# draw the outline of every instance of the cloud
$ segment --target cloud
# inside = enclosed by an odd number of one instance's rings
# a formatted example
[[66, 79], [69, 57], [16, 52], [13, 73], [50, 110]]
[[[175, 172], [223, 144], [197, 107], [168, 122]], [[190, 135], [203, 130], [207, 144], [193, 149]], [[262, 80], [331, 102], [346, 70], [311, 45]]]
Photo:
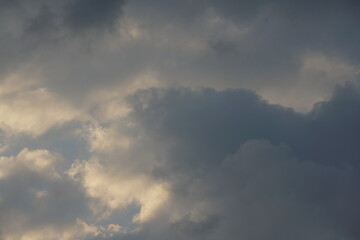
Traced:
[[187, 239], [192, 240], [243, 239], [335, 239], [354, 240], [359, 238], [359, 156], [360, 89], [359, 84], [359, 5], [357, 1], [265, 1], [232, 0], [180, 1], [173, 0], [135, 1], [112, 0], [14, 1], [0, 1], [0, 238], [7, 240], [92, 239]]
[[[46, 62], [52, 59], [59, 59], [64, 49], [75, 44], [79, 44], [78, 47], [92, 41], [96, 42], [108, 33], [113, 32], [119, 19], [125, 1], [118, 0], [96, 1], [76, 1], [68, 0], [60, 2], [51, 2], [40, 0], [30, 2], [20, 0], [18, 1], [1, 1], [3, 5], [1, 19], [0, 42], [4, 50], [0, 59], [1, 65], [0, 72], [0, 76], [6, 76], [20, 70], [23, 66], [31, 66], [31, 71], [45, 70], [44, 66]], [[38, 65], [42, 57], [47, 57], [42, 66]]]
[[36, 81], [32, 81], [31, 79], [24, 80], [24, 76], [19, 76], [15, 75], [9, 77], [1, 84], [0, 99], [1, 99], [0, 108], [1, 119], [0, 120], [0, 125], [1, 129], [9, 134], [14, 134], [23, 133], [37, 136], [42, 134], [51, 128], [65, 123], [78, 118], [79, 114], [72, 106], [65, 101], [61, 100], [48, 90], [37, 86]]
[[359, 219], [359, 192], [355, 186], [359, 178], [358, 151], [357, 147], [359, 114], [354, 110], [359, 108], [359, 92], [357, 86], [349, 84], [337, 89], [329, 101], [318, 103], [312, 112], [305, 115], [277, 105], [272, 105], [262, 100], [254, 92], [243, 90], [216, 91], [211, 89], [196, 90], [182, 89], [151, 89], [140, 91], [129, 100], [133, 110], [132, 115], [145, 130], [145, 136], [157, 142], [156, 152], [165, 151], [165, 162], [158, 167], [154, 176], [167, 181], [170, 186], [171, 197], [158, 218], [142, 226], [142, 231], [134, 235], [134, 239], [166, 239], [170, 234], [175, 239], [220, 239], [224, 238], [273, 239], [339, 239], [356, 239], [359, 234], [355, 227]]
[[[59, 157], [47, 150], [35, 150], [23, 149], [18, 155], [1, 158], [2, 190], [6, 199], [1, 201], [4, 217], [15, 213], [12, 199], [19, 197], [12, 191], [18, 188], [24, 202], [19, 203], [19, 217], [25, 221], [10, 226], [5, 224], [2, 232], [8, 239], [24, 236], [41, 240], [43, 236], [67, 239], [77, 236], [81, 239], [139, 239], [168, 239], [170, 235], [175, 239], [216, 239], [242, 237], [256, 240], [266, 237], [273, 239], [303, 238], [314, 239], [356, 239], [359, 233], [356, 229], [359, 212], [358, 202], [360, 195], [355, 183], [359, 180], [358, 150], [357, 146], [360, 96], [358, 85], [349, 83], [336, 89], [332, 97], [327, 101], [317, 103], [309, 114], [296, 113], [293, 109], [267, 103], [253, 91], [237, 89], [218, 91], [210, 88], [194, 90], [187, 88], [152, 88], [140, 90], [128, 97], [128, 111], [117, 120], [113, 119], [100, 123], [89, 122], [90, 127], [81, 128], [92, 156], [87, 160], [66, 164], [64, 171], [54, 170]], [[128, 226], [114, 225], [124, 211], [134, 205], [138, 208], [121, 221], [130, 222]], [[62, 197], [55, 205], [48, 205], [59, 192], [63, 192]], [[12, 94], [14, 88], [9, 87], [3, 91]], [[39, 213], [40, 206], [48, 206], [43, 213]], [[122, 145], [123, 139], [127, 139], [131, 144]], [[30, 216], [39, 220], [29, 223]], [[63, 175], [65, 168], [71, 178]], [[75, 223], [78, 230], [72, 230]]]
[[[327, 101], [317, 103], [312, 111], [308, 114], [295, 113], [292, 109], [270, 104], [263, 100], [253, 92], [245, 90], [228, 90], [219, 92], [212, 89], [206, 89], [195, 91], [188, 89], [150, 89], [138, 92], [129, 100], [134, 109], [133, 114], [146, 128], [152, 136], [161, 140], [174, 138], [175, 142], [180, 142], [179, 146], [196, 154], [207, 154], [206, 162], [218, 161], [227, 154], [235, 151], [239, 143], [251, 139], [267, 139], [274, 143], [284, 142], [290, 145], [294, 152], [306, 160], [319, 161], [324, 161], [328, 164], [356, 164], [357, 148], [352, 144], [359, 141], [357, 131], [357, 123], [360, 117], [356, 110], [359, 106], [359, 90], [357, 84], [347, 84], [343, 87], [338, 87], [331, 99]], [[346, 146], [342, 142], [350, 142]], [[341, 156], [347, 156], [345, 161]], [[196, 146], [192, 145], [195, 140]]]
[[93, 228], [79, 218], [86, 216], [88, 211], [85, 196], [82, 190], [62, 174], [61, 169], [61, 157], [44, 149], [30, 150], [25, 148], [15, 156], [1, 157], [0, 162], [0, 234], [1, 238], [6, 240], [19, 239], [32, 239], [36, 240], [47, 239], [61, 239], [66, 240], [84, 236], [88, 233], [93, 232]]
[[[354, 169], [336, 168], [308, 161], [300, 161], [291, 156], [291, 151], [285, 146], [275, 146], [266, 141], [253, 140], [245, 142], [234, 155], [228, 156], [223, 163], [228, 170], [234, 174], [233, 181], [224, 183], [239, 187], [235, 192], [230, 187], [229, 200], [234, 205], [232, 209], [236, 214], [228, 212], [226, 216], [233, 216], [228, 224], [239, 223], [234, 225], [232, 230], [227, 229], [224, 234], [234, 231], [230, 236], [236, 234], [251, 239], [261, 239], [265, 238], [276, 239], [286, 239], [290, 238], [301, 239], [336, 239], [340, 238], [351, 239], [356, 239], [357, 235], [355, 226], [358, 219], [357, 215], [358, 208], [355, 202], [359, 195], [354, 184], [358, 178]], [[343, 208], [344, 204], [349, 207]], [[353, 194], [357, 197], [352, 198]]]
[[[358, 20], [357, 10], [359, 5], [351, 1], [335, 1], [327, 4], [320, 0], [302, 5], [264, 1], [206, 1], [196, 2], [156, 1], [150, 4], [146, 1], [128, 1], [110, 0], [99, 3], [92, 1], [66, 1], [59, 3], [36, 1], [32, 4], [22, 1], [5, 6], [9, 14], [2, 15], [2, 22], [6, 23], [0, 32], [4, 53], [1, 59], [1, 71], [4, 76], [27, 66], [32, 70], [42, 71], [44, 84], [56, 92], [78, 103], [99, 89], [104, 90], [117, 88], [124, 89], [141, 74], [154, 71], [161, 86], [206, 86], [218, 89], [235, 88], [248, 88], [256, 91], [270, 101], [293, 107], [304, 112], [310, 111], [312, 103], [326, 99], [334, 86], [344, 82], [344, 78], [321, 67], [309, 75], [307, 64], [312, 61], [308, 56], [320, 55], [324, 62], [329, 62], [338, 69], [346, 65], [346, 74], [350, 81], [357, 77], [359, 64], [357, 43], [360, 35], [355, 31]], [[316, 79], [316, 88], [309, 82], [309, 78]], [[297, 92], [307, 92], [306, 98]], [[304, 66], [307, 73], [304, 77]]]
[[88, 29], [96, 28], [103, 29], [111, 29], [114, 27], [117, 20], [121, 12], [121, 8], [125, 2], [124, 0], [106, 0], [101, 2], [94, 0], [90, 1], [78, 0], [70, 3], [65, 9], [65, 24], [75, 31], [84, 31]]
[[138, 222], [142, 222], [151, 219], [156, 211], [167, 199], [167, 191], [165, 185], [160, 182], [157, 183], [144, 174], [134, 173], [128, 168], [122, 169], [127, 163], [122, 160], [123, 164], [116, 166], [119, 164], [113, 162], [111, 165], [105, 165], [95, 159], [82, 163], [74, 163], [68, 172], [70, 176], [81, 183], [86, 191], [87, 195], [95, 200], [92, 211], [101, 218], [105, 218], [112, 215], [116, 211], [121, 210], [133, 204], [140, 205], [140, 211], [137, 215], [133, 217], [133, 221]]

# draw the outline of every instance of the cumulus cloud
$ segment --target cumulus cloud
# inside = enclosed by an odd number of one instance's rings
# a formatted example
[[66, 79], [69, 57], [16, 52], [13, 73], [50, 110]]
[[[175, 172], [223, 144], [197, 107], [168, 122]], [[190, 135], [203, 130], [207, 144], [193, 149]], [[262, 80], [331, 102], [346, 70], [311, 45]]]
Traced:
[[80, 181], [89, 196], [95, 200], [92, 210], [101, 218], [109, 217], [115, 211], [124, 209], [132, 204], [140, 205], [140, 212], [131, 219], [136, 222], [142, 222], [151, 219], [156, 211], [167, 199], [168, 194], [164, 183], [158, 182], [157, 184], [154, 180], [143, 174], [137, 174], [132, 172], [127, 169], [122, 171], [121, 167], [127, 166], [123, 163], [118, 167], [116, 162], [111, 165], [105, 166], [95, 159], [82, 163], [74, 163], [67, 173], [77, 181]]
[[[187, 150], [202, 154], [208, 154], [206, 162], [217, 161], [227, 153], [234, 152], [240, 142], [251, 139], [267, 139], [275, 143], [284, 142], [290, 145], [294, 152], [307, 160], [338, 164], [357, 164], [358, 149], [355, 145], [359, 140], [357, 123], [360, 117], [358, 112], [359, 104], [359, 89], [357, 84], [347, 84], [343, 87], [338, 87], [329, 101], [317, 103], [312, 111], [307, 114], [298, 113], [289, 108], [285, 108], [278, 105], [269, 104], [253, 92], [245, 90], [229, 90], [220, 92], [210, 89], [195, 91], [188, 89], [151, 89], [140, 92], [132, 97], [130, 101], [134, 109], [133, 113], [152, 134], [160, 139], [170, 139], [175, 138], [175, 142], [181, 142]], [[341, 156], [347, 155], [346, 162]], [[197, 146], [193, 146], [193, 141], [197, 141]], [[349, 144], [341, 144], [349, 141]]]
[[[359, 192], [356, 187], [356, 183], [359, 179], [358, 150], [356, 146], [358, 139], [358, 123], [359, 93], [357, 88], [351, 84], [337, 89], [329, 101], [317, 104], [313, 111], [307, 115], [296, 113], [292, 110], [269, 104], [252, 92], [241, 90], [231, 90], [220, 92], [209, 89], [194, 91], [187, 89], [152, 89], [139, 92], [130, 100], [134, 110], [133, 115], [145, 129], [147, 135], [158, 142], [161, 148], [166, 149], [166, 162], [159, 167], [157, 176], [168, 181], [171, 185], [172, 198], [169, 203], [170, 207], [163, 213], [170, 221], [159, 230], [154, 231], [145, 227], [146, 236], [154, 234], [153, 239], [166, 239], [167, 234], [162, 233], [169, 231], [178, 238], [201, 239], [241, 238], [254, 239], [286, 239], [290, 238], [301, 239], [357, 239], [358, 233], [355, 226], [359, 220]], [[160, 218], [158, 224], [164, 220]]]

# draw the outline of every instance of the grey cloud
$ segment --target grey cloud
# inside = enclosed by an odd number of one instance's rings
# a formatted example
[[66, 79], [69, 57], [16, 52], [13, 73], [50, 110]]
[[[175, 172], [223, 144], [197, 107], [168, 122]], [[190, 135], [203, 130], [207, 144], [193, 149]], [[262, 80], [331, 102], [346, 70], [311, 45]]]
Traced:
[[[261, 23], [258, 34], [265, 36], [265, 38], [254, 39], [264, 43], [273, 44], [286, 43], [281, 47], [286, 48], [291, 46], [295, 51], [300, 47], [308, 47], [317, 49], [326, 48], [330, 48], [336, 51], [346, 51], [346, 53], [355, 57], [354, 49], [357, 53], [359, 50], [354, 44], [359, 37], [359, 31], [355, 30], [355, 25], [359, 18], [358, 11], [360, 7], [359, 2], [350, 0], [346, 1], [326, 1], [322, 0], [310, 1], [232, 1], [210, 1], [208, 3], [221, 11], [226, 16], [228, 16], [238, 21], [243, 21], [244, 17], [251, 20], [263, 12], [268, 11], [268, 15]], [[337, 45], [342, 47], [334, 49]], [[275, 41], [277, 38], [280, 42]]]
[[[118, 175], [125, 173], [135, 180], [137, 175], [145, 178], [144, 182], [168, 183], [169, 201], [154, 212], [155, 217], [140, 224], [128, 223], [141, 207], [137, 205], [126, 216], [119, 210], [101, 223], [135, 224], [140, 230], [109, 237], [112, 233], [97, 236], [93, 239], [170, 239], [209, 240], [245, 238], [250, 240], [271, 239], [337, 239], [354, 240], [359, 238], [360, 195], [359, 191], [360, 91], [356, 82], [337, 87], [331, 98], [317, 104], [306, 114], [297, 113], [294, 109], [268, 103], [257, 94], [270, 89], [286, 103], [290, 99], [294, 89], [306, 99], [309, 92], [319, 100], [337, 83], [354, 80], [358, 75], [360, 34], [357, 26], [360, 21], [358, 1], [237, 1], [233, 0], [175, 1], [76, 0], [58, 1], [0, 1], [0, 81], [13, 74], [27, 81], [27, 72], [40, 72], [40, 82], [33, 88], [44, 87], [56, 95], [69, 101], [86, 115], [110, 132], [101, 140], [118, 145], [109, 147], [105, 143], [100, 154], [89, 152], [89, 140], [77, 134], [78, 130], [83, 133], [86, 123], [74, 120], [60, 126], [51, 127], [37, 137], [10, 135], [0, 140], [11, 147], [1, 153], [2, 157], [13, 155], [25, 147], [32, 149], [45, 149], [62, 154], [66, 161], [65, 168], [76, 159], [84, 160], [94, 158], [104, 165], [103, 178], [119, 187], [129, 179]], [[89, 200], [81, 187], [66, 177], [51, 180], [22, 165], [8, 178], [0, 180], [0, 230], [4, 234], [9, 230], [9, 217], [23, 217], [26, 222], [11, 226], [28, 230], [50, 225], [62, 230], [74, 223], [77, 217], [93, 220], [88, 208]], [[127, 99], [132, 113], [126, 120], [102, 122], [94, 115], [110, 101], [121, 101], [130, 88], [148, 88], [146, 81], [154, 77], [160, 87], [138, 91]], [[308, 54], [318, 54], [321, 58], [307, 62], [310, 71], [304, 74], [304, 58]], [[49, 195], [38, 201], [34, 194], [42, 189]], [[221, 89], [243, 87], [253, 90]], [[103, 111], [119, 111], [115, 106]], [[191, 90], [195, 86], [206, 86], [197, 90]], [[165, 88], [174, 85], [186, 88]], [[127, 136], [131, 142], [127, 150]], [[124, 136], [124, 145], [119, 139]]]
[[[301, 80], [302, 56], [309, 52], [320, 53], [327, 57], [339, 59], [355, 67], [359, 65], [358, 52], [359, 32], [356, 24], [360, 21], [357, 13], [358, 3], [349, 1], [333, 1], [329, 3], [318, 1], [296, 3], [284, 1], [160, 1], [122, 1], [118, 0], [98, 1], [81, 1], [50, 2], [36, 1], [31, 5], [22, 0], [18, 2], [17, 8], [11, 7], [12, 11], [18, 11], [16, 17], [4, 16], [3, 21], [16, 23], [12, 29], [24, 34], [13, 35], [6, 31], [2, 33], [6, 58], [3, 58], [2, 72], [6, 73], [30, 62], [33, 68], [44, 72], [45, 84], [59, 93], [72, 97], [74, 101], [80, 102], [86, 94], [100, 88], [110, 88], [121, 83], [124, 88], [133, 79], [143, 72], [151, 71], [156, 73], [161, 85], [206, 86], [222, 89], [228, 87], [243, 87], [255, 90], [273, 90], [279, 92], [287, 91], [294, 88]], [[315, 97], [320, 92], [323, 97], [332, 87], [327, 86], [329, 80], [323, 76], [319, 81], [319, 87], [309, 92]], [[129, 37], [127, 31], [139, 34], [130, 41], [123, 40]], [[125, 19], [117, 25], [120, 16]], [[334, 78], [335, 83], [342, 81], [338, 78]]]
[[203, 220], [204, 221], [197, 222], [193, 221], [186, 216], [180, 220], [174, 223], [169, 229], [175, 233], [180, 234], [185, 236], [187, 235], [191, 237], [195, 236], [196, 237], [200, 236], [201, 237], [208, 237], [218, 226], [221, 219], [217, 216], [210, 216]]
[[[322, 52], [348, 59], [357, 65], [359, 64], [359, 48], [356, 43], [360, 37], [360, 33], [355, 26], [359, 19], [359, 4], [349, 1], [334, 1], [330, 3], [326, 1], [304, 1], [295, 3], [291, 1], [282, 1], [278, 2], [268, 1], [249, 2], [245, 1], [215, 1], [214, 5], [227, 17], [232, 13], [231, 19], [237, 22], [248, 24], [250, 33], [245, 37], [244, 42], [233, 43], [233, 52], [237, 52], [236, 57], [230, 57], [224, 54], [224, 49], [214, 48], [220, 55], [217, 64], [221, 68], [226, 68], [228, 73], [241, 68], [233, 75], [237, 77], [229, 80], [235, 82], [245, 78], [266, 84], [266, 77], [270, 85], [276, 83], [284, 85], [293, 83], [291, 79], [299, 69], [299, 56], [307, 51]], [[247, 11], [249, 6], [252, 10], [247, 12], [253, 13], [244, 20], [242, 12]], [[221, 43], [221, 38], [217, 41]]]
[[[360, 193], [356, 187], [359, 180], [359, 151], [356, 145], [359, 141], [359, 90], [356, 84], [348, 84], [342, 87], [338, 87], [330, 101], [317, 104], [310, 114], [300, 114], [277, 105], [272, 105], [262, 100], [254, 92], [243, 90], [229, 90], [220, 92], [210, 89], [197, 90], [181, 89], [152, 89], [140, 91], [128, 100], [133, 108], [133, 116], [144, 129], [148, 138], [158, 143], [158, 149], [166, 149], [166, 164], [159, 167], [154, 176], [164, 178], [170, 183], [173, 196], [168, 214], [179, 209], [185, 214], [202, 214], [203, 217], [216, 216], [218, 223], [214, 225], [206, 225], [210, 234], [208, 237], [200, 236], [186, 228], [186, 220], [166, 224], [161, 230], [151, 231], [153, 224], [163, 225], [161, 218], [145, 227], [144, 235], [138, 235], [149, 239], [166, 239], [168, 235], [174, 236], [178, 226], [190, 234], [189, 239], [221, 239], [225, 238], [270, 239], [357, 239], [359, 235], [356, 226], [359, 221], [359, 201]], [[205, 209], [195, 207], [205, 204]], [[174, 238], [182, 238], [184, 232]], [[193, 223], [194, 229], [198, 225]]]
[[358, 172], [353, 169], [334, 168], [312, 162], [298, 161], [285, 146], [273, 146], [268, 141], [256, 141], [248, 141], [241, 146], [236, 154], [226, 158], [225, 163], [227, 170], [224, 182], [221, 186], [225, 190], [220, 193], [228, 199], [224, 202], [220, 201], [220, 208], [225, 210], [228, 218], [226, 230], [222, 233], [230, 237], [236, 234], [251, 239], [286, 239], [290, 238], [299, 239], [336, 239], [340, 238], [351, 239], [356, 239], [358, 234], [355, 226], [359, 220], [358, 216], [359, 208], [357, 202], [359, 198], [359, 192], [356, 188], [356, 181], [358, 181]]
[[90, 155], [88, 151], [88, 144], [84, 138], [84, 136], [82, 136], [78, 133], [79, 129], [83, 129], [86, 124], [78, 121], [71, 121], [62, 125], [54, 127], [48, 130], [43, 134], [37, 137], [31, 136], [27, 134], [21, 134], [6, 136], [6, 134], [0, 135], [2, 137], [0, 139], [3, 144], [6, 144], [6, 149], [2, 152], [1, 156], [10, 156], [15, 154], [19, 152], [26, 147], [32, 149], [47, 149], [52, 152], [56, 152], [62, 155], [66, 162], [64, 164], [64, 168], [69, 167], [74, 160], [79, 159], [88, 159]]
[[112, 29], [114, 26], [121, 12], [121, 9], [125, 2], [125, 0], [107, 0], [103, 1], [91, 0], [77, 0], [69, 3], [69, 5], [65, 7], [65, 23], [72, 29], [76, 31], [84, 31], [88, 29], [98, 28], [101, 29]]
[[[169, 239], [206, 239], [243, 238], [256, 240], [265, 239], [342, 239], [355, 240], [360, 236], [357, 227], [359, 220], [359, 203], [360, 193], [357, 187], [358, 173], [348, 168], [335, 168], [311, 162], [299, 161], [293, 154], [287, 145], [274, 145], [264, 140], [253, 140], [243, 143], [235, 153], [226, 157], [219, 167], [205, 173], [193, 175], [187, 171], [188, 182], [183, 183], [188, 195], [175, 191], [168, 214], [185, 204], [182, 212], [185, 216], [179, 220], [170, 222], [166, 219], [159, 218], [143, 224], [141, 232], [119, 235], [110, 239]], [[187, 214], [200, 215], [204, 220], [189, 220]], [[204, 203], [208, 206], [207, 210], [192, 208], [200, 203]]]
[[[50, 224], [57, 225], [61, 228], [61, 225], [66, 225], [80, 217], [86, 215], [88, 210], [84, 204], [86, 198], [81, 189], [77, 187], [69, 180], [50, 180], [37, 175], [31, 172], [22, 171], [15, 174], [18, 176], [13, 176], [5, 180], [1, 181], [2, 196], [3, 196], [1, 204], [2, 211], [2, 226], [17, 224], [16, 222], [8, 221], [12, 215], [18, 213], [27, 219], [27, 225], [21, 226], [26, 233], [25, 229], [39, 228], [39, 226]], [[32, 191], [47, 191], [47, 196], [43, 199], [37, 199]]]
[[14, 157], [1, 157], [1, 173], [7, 175], [1, 176], [0, 183], [0, 237], [5, 238], [30, 236], [34, 232], [51, 228], [55, 231], [61, 231], [65, 232], [76, 224], [78, 219], [89, 216], [90, 210], [87, 204], [87, 198], [83, 190], [66, 176], [62, 175], [56, 175], [56, 171], [61, 170], [57, 163], [51, 162], [52, 166], [43, 165], [43, 161], [47, 161], [53, 159], [55, 155], [45, 150], [32, 150], [24, 149], [20, 154]]
[[[129, 100], [134, 106], [134, 114], [149, 130], [154, 137], [169, 139], [173, 138], [181, 142], [180, 146], [203, 154], [209, 154], [206, 161], [217, 160], [234, 151], [239, 143], [251, 139], [268, 139], [274, 143], [285, 142], [290, 145], [296, 154], [307, 160], [317, 161], [337, 165], [349, 164], [358, 166], [357, 157], [360, 153], [356, 146], [359, 141], [359, 128], [360, 114], [358, 110], [360, 106], [358, 85], [349, 83], [342, 87], [338, 87], [333, 96], [329, 101], [316, 104], [314, 110], [308, 114], [299, 114], [289, 108], [285, 108], [278, 105], [272, 105], [261, 99], [253, 92], [245, 90], [228, 90], [220, 92], [210, 89], [206, 89], [194, 92], [188, 89], [173, 89], [167, 90], [153, 89], [140, 92]], [[193, 146], [194, 141], [197, 145]]]
[[95, 41], [106, 33], [112, 32], [121, 13], [125, 1], [119, 0], [93, 1], [72, 1], [70, 0], [58, 2], [54, 1], [35, 0], [30, 2], [18, 0], [20, 1], [6, 1], [0, 2], [3, 6], [1, 10], [0, 41], [3, 51], [0, 61], [4, 63], [1, 68], [0, 74], [4, 76], [8, 75], [9, 69], [13, 71], [30, 62], [38, 63], [39, 57], [50, 54], [52, 59], [57, 58], [56, 55], [63, 49], [77, 41], [81, 41], [83, 45], [90, 39], [90, 41]]

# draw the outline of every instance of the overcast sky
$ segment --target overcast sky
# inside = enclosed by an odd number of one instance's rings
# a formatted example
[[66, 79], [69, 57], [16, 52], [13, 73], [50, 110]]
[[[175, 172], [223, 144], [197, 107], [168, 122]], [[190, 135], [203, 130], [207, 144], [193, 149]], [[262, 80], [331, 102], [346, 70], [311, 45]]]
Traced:
[[360, 240], [360, 3], [356, 0], [277, 0], [62, 0], [0, 0], [0, 240], [233, 240]]

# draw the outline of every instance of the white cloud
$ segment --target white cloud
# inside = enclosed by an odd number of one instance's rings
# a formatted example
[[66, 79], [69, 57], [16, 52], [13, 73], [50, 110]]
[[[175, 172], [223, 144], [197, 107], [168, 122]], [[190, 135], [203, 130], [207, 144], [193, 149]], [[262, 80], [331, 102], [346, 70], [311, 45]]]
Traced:
[[88, 140], [89, 146], [91, 152], [106, 153], [110, 153], [114, 151], [123, 149], [125, 150], [129, 148], [132, 142], [131, 138], [121, 133], [120, 129], [115, 126], [106, 127], [102, 127], [97, 124], [92, 124], [87, 127], [85, 131], [85, 136]]
[[56, 170], [56, 165], [58, 165], [59, 157], [55, 154], [53, 154], [46, 150], [41, 149], [32, 151], [26, 148], [25, 148], [16, 156], [0, 157], [0, 179], [5, 178], [10, 175], [17, 173], [15, 172], [25, 168], [43, 175], [48, 177], [55, 178], [60, 177]]
[[140, 206], [141, 209], [139, 213], [133, 220], [137, 222], [141, 222], [146, 221], [152, 218], [158, 209], [160, 207], [165, 204], [168, 198], [168, 193], [165, 184], [154, 180], [144, 174], [129, 171], [129, 169], [125, 168], [126, 164], [122, 165], [113, 164], [107, 166], [95, 159], [81, 163], [80, 162], [74, 163], [67, 173], [76, 180], [81, 182], [88, 195], [96, 200], [95, 205], [93, 205], [93, 211], [101, 217], [111, 216], [115, 211], [123, 209], [132, 204], [136, 204]]
[[4, 240], [72, 240], [83, 239], [88, 236], [95, 236], [101, 234], [101, 229], [98, 229], [96, 226], [90, 225], [79, 219], [77, 219], [75, 223], [70, 226], [66, 228], [57, 228], [53, 226], [45, 226], [38, 229], [31, 230], [25, 231], [21, 231], [13, 233], [6, 233], [2, 236]]
[[14, 134], [23, 133], [35, 136], [41, 135], [49, 129], [75, 119], [80, 115], [79, 111], [74, 108], [64, 100], [58, 97], [46, 88], [38, 87], [38, 83], [36, 81], [32, 81], [23, 76], [15, 76], [17, 75], [8, 77], [0, 86], [0, 116], [0, 128], [7, 132], [9, 134]]

